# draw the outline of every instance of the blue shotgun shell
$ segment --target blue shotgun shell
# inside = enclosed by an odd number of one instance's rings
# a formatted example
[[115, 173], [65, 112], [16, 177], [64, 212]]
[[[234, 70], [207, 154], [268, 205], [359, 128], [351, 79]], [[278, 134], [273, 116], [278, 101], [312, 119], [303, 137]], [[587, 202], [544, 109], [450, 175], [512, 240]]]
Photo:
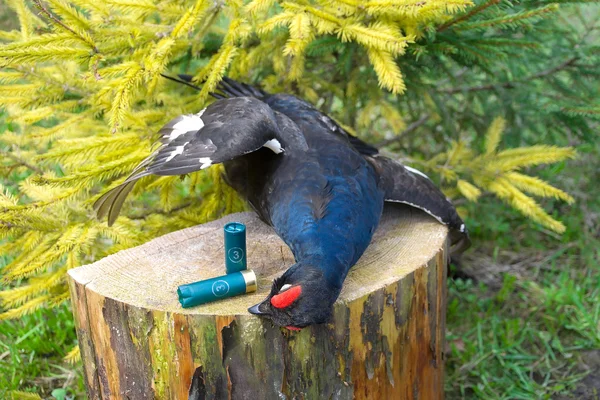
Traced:
[[242, 271], [188, 284], [179, 286], [177, 291], [180, 304], [185, 308], [187, 308], [247, 293], [255, 292], [257, 289], [257, 281], [255, 273], [251, 270]]
[[224, 228], [224, 239], [225, 259], [226, 273], [228, 274], [245, 270], [247, 269], [246, 249], [246, 229], [245, 225], [239, 222], [233, 222], [225, 224]]

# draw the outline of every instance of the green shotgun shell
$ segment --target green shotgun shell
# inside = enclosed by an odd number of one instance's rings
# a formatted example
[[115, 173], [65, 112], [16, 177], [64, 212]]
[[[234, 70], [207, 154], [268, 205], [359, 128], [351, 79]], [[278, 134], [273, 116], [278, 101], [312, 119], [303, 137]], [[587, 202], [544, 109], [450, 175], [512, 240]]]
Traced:
[[239, 222], [232, 222], [226, 224], [224, 227], [224, 237], [225, 259], [226, 273], [229, 274], [236, 272], [242, 271], [247, 269], [246, 254], [246, 229], [245, 225]]
[[182, 307], [187, 308], [214, 301], [256, 291], [257, 289], [257, 281], [255, 273], [251, 270], [245, 270], [189, 284], [179, 286], [177, 292]]

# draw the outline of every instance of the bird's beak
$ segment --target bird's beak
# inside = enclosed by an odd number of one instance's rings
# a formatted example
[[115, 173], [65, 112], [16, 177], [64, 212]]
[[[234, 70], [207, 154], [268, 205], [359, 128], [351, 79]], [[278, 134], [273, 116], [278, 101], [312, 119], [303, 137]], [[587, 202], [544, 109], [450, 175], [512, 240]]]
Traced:
[[269, 315], [268, 313], [261, 310], [261, 306], [265, 303], [263, 302], [261, 302], [249, 308], [248, 307], [248, 312], [250, 312], [252, 314], [262, 316]]

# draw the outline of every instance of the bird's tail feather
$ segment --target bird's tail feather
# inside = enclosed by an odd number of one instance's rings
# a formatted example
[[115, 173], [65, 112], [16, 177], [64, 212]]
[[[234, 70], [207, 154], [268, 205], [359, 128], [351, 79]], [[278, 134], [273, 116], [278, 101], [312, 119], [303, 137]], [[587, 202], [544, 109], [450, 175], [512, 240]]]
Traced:
[[180, 74], [177, 76], [182, 79], [180, 79], [167, 75], [161, 73], [160, 75], [164, 78], [173, 81], [190, 87], [196, 90], [200, 91], [202, 89], [201, 88], [197, 86], [192, 84], [192, 80], [190, 75], [186, 75]]
[[136, 179], [131, 181], [126, 181], [122, 184], [108, 191], [95, 202], [93, 207], [96, 212], [98, 218], [101, 219], [108, 214], [108, 226], [112, 226], [117, 218], [125, 200], [137, 181]]
[[[238, 82], [228, 77], [224, 77], [217, 86], [217, 92], [211, 92], [210, 95], [218, 99], [236, 97], [253, 97], [261, 100], [267, 97], [267, 93], [260, 89], [250, 85]], [[193, 79], [193, 75], [183, 74], [177, 74], [178, 78], [163, 74], [161, 76], [172, 81], [188, 86], [196, 90], [200, 91], [201, 87], [197, 86], [192, 83]]]
[[450, 236], [451, 244], [450, 253], [453, 258], [460, 255], [468, 249], [471, 245], [471, 241], [469, 235], [467, 231], [462, 232], [451, 229], [450, 232]]
[[265, 99], [269, 95], [262, 90], [250, 85], [243, 83], [238, 82], [225, 76], [219, 84], [217, 88], [225, 94], [231, 97], [254, 97], [261, 100]]

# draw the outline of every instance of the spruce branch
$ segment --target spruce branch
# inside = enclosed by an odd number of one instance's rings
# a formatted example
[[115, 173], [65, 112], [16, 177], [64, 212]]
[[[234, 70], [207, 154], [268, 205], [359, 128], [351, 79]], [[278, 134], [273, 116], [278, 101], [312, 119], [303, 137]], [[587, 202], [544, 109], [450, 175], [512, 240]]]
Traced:
[[13, 153], [9, 151], [3, 150], [5, 149], [0, 149], [0, 154], [1, 154], [6, 157], [11, 159], [16, 162], [20, 165], [26, 167], [31, 170], [41, 175], [43, 174], [43, 170], [36, 166], [19, 157]]
[[170, 37], [176, 38], [185, 34], [190, 30], [197, 20], [201, 18], [209, 3], [203, 0], [197, 0], [193, 7], [189, 8], [186, 12], [180, 19], [175, 26], [171, 32]]
[[426, 123], [431, 115], [428, 114], [423, 114], [418, 120], [413, 122], [407, 126], [404, 130], [397, 135], [389, 139], [386, 139], [375, 144], [375, 147], [380, 148], [385, 147], [402, 139], [408, 134], [412, 132], [422, 125]]
[[523, 80], [525, 81], [542, 78], [560, 71], [572, 66], [580, 58], [577, 56], [573, 56], [562, 63], [552, 68], [547, 69], [533, 75]]
[[194, 36], [197, 40], [201, 40], [212, 26], [219, 15], [223, 7], [222, 3], [217, 2], [214, 7], [211, 11], [209, 16], [204, 21], [202, 26]]
[[187, 202], [172, 208], [167, 211], [160, 209], [153, 209], [148, 211], [148, 212], [137, 215], [132, 216], [128, 216], [128, 219], [133, 220], [144, 220], [150, 216], [155, 214], [166, 215], [170, 215], [187, 208], [193, 204], [192, 202]]
[[80, 349], [78, 345], [75, 345], [67, 354], [67, 355], [62, 359], [69, 364], [74, 365], [78, 363], [81, 359]]
[[61, 88], [67, 91], [83, 96], [86, 96], [92, 93], [76, 87], [67, 83], [61, 82], [54, 79], [53, 75], [46, 75], [39, 73], [33, 68], [28, 68], [21, 66], [16, 66], [14, 69], [21, 72], [23, 77], [33, 77], [38, 79], [50, 85]]
[[550, 216], [532, 197], [527, 196], [524, 191], [536, 196], [554, 198], [571, 204], [574, 200], [570, 195], [540, 179], [517, 172], [529, 166], [552, 163], [574, 158], [576, 154], [573, 148], [542, 145], [514, 148], [500, 151], [497, 149], [506, 120], [499, 117], [492, 122], [485, 136], [485, 147], [479, 156], [465, 141], [451, 142], [450, 149], [421, 164], [426, 168], [438, 172], [447, 184], [455, 185], [448, 189], [460, 194], [470, 201], [476, 201], [485, 191], [490, 192], [529, 218], [558, 233], [564, 232], [564, 225]]
[[480, 13], [486, 9], [501, 2], [503, 0], [490, 0], [478, 6], [473, 8], [467, 13], [455, 18], [451, 19], [437, 28], [437, 32], [441, 32], [445, 30], [451, 26], [464, 21]]
[[[244, 209], [242, 201], [222, 180], [220, 166], [185, 180], [166, 178], [141, 180], [130, 203], [141, 205], [139, 194], [152, 189], [153, 207], [138, 207], [109, 227], [99, 221], [83, 226], [91, 218], [90, 205], [106, 188], [115, 187], [147, 154], [159, 128], [171, 117], [196, 112], [225, 73], [246, 83], [259, 83], [268, 93], [292, 92], [323, 108], [349, 132], [368, 133], [369, 128], [402, 133], [379, 143], [378, 147], [396, 144], [437, 115], [443, 115], [442, 129], [430, 130], [422, 140], [413, 141], [450, 193], [475, 201], [494, 192], [488, 183], [497, 181], [496, 194], [534, 219], [550, 222], [529, 195], [571, 201], [569, 195], [522, 171], [528, 166], [572, 158], [573, 150], [545, 146], [499, 151], [501, 123], [489, 132], [486, 150], [472, 149], [469, 142], [451, 143], [457, 128], [474, 134], [489, 113], [501, 114], [493, 98], [475, 105], [470, 96], [441, 99], [435, 93], [411, 92], [417, 81], [443, 88], [457, 81], [442, 81], [459, 73], [469, 78], [469, 86], [484, 86], [500, 71], [542, 71], [531, 76], [561, 87], [561, 104], [551, 104], [563, 125], [537, 121], [535, 129], [568, 127], [571, 132], [587, 130], [587, 120], [597, 118], [598, 108], [586, 99], [597, 99], [588, 80], [594, 79], [583, 64], [596, 65], [595, 45], [583, 43], [576, 49], [582, 61], [546, 69], [552, 63], [525, 65], [533, 45], [545, 51], [551, 42], [553, 60], [569, 59], [580, 32], [568, 35], [569, 23], [548, 19], [550, 8], [527, 2], [507, 2], [498, 7], [499, 0], [476, 0], [484, 4], [465, 9], [470, 0], [278, 1], [271, 0], [235, 1], [189, 0], [185, 2], [148, 0], [33, 0], [30, 8], [21, 0], [10, 0], [17, 10], [21, 31], [0, 32], [0, 64], [12, 69], [0, 72], [0, 102], [12, 123], [27, 126], [18, 133], [3, 132], [2, 142], [24, 151], [11, 154], [41, 171], [11, 187], [18, 195], [0, 194], [0, 252], [17, 261], [1, 272], [17, 290], [1, 295], [12, 300], [4, 317], [16, 318], [40, 306], [53, 307], [68, 297], [68, 290], [59, 283], [46, 292], [47, 284], [60, 281], [60, 271], [141, 243], [156, 236]], [[163, 85], [159, 74], [166, 71], [187, 71], [205, 85], [200, 92], [183, 91], [175, 85]], [[546, 107], [533, 101], [517, 103], [523, 110], [510, 110], [525, 132], [534, 129], [524, 116], [535, 106]], [[503, 27], [537, 27], [541, 19], [559, 29], [541, 29], [507, 34]], [[546, 79], [565, 67], [580, 72], [565, 79]], [[461, 62], [455, 70], [439, 64], [439, 55]], [[7, 157], [0, 171], [6, 179], [8, 167], [23, 166]], [[406, 86], [410, 96], [392, 96], [377, 85], [399, 92]], [[405, 49], [426, 36], [430, 38], [407, 56]], [[202, 200], [190, 202], [189, 193], [203, 192]], [[505, 95], [515, 97], [524, 91], [517, 85]], [[419, 117], [406, 127], [401, 116]], [[485, 64], [486, 74], [475, 72], [475, 64]], [[536, 95], [542, 85], [530, 85], [526, 88]], [[111, 136], [106, 126], [122, 131]], [[427, 36], [436, 26], [439, 34]], [[31, 199], [19, 205], [18, 198]]]
[[84, 35], [80, 32], [77, 32], [65, 24], [45, 7], [41, 0], [33, 0], [34, 4], [49, 18], [55, 23], [75, 36], [79, 38], [83, 41], [87, 43], [91, 46], [95, 54], [99, 52], [97, 48], [94, 43], [90, 40], [89, 36]]
[[499, 16], [499, 17], [461, 24], [460, 26], [455, 27], [455, 30], [467, 31], [468, 30], [484, 30], [488, 28], [515, 28], [523, 26], [527, 26], [530, 22], [542, 19], [545, 14], [557, 12], [558, 10], [558, 4], [551, 4], [530, 10], [526, 10], [515, 13], [503, 15]]
[[369, 48], [367, 51], [368, 57], [378, 78], [379, 86], [388, 90], [395, 94], [403, 93], [406, 88], [402, 76], [402, 74], [393, 56], [390, 52], [376, 48]]
[[521, 79], [499, 83], [495, 83], [483, 85], [468, 87], [451, 88], [443, 89], [438, 89], [437, 92], [449, 94], [453, 94], [467, 92], [474, 92], [491, 90], [495, 90], [499, 88], [514, 89], [517, 83], [524, 83], [543, 78], [566, 69], [574, 65], [579, 58], [578, 56], [574, 56], [555, 66]]
[[[0, 49], [0, 65], [5, 66], [17, 64], [21, 63], [26, 64], [57, 61], [60, 60], [66, 61], [79, 60], [84, 60], [89, 59], [89, 49], [67, 45], [53, 45], [49, 45], [26, 49], [28, 48]], [[2, 61], [3, 57], [7, 62]]]

